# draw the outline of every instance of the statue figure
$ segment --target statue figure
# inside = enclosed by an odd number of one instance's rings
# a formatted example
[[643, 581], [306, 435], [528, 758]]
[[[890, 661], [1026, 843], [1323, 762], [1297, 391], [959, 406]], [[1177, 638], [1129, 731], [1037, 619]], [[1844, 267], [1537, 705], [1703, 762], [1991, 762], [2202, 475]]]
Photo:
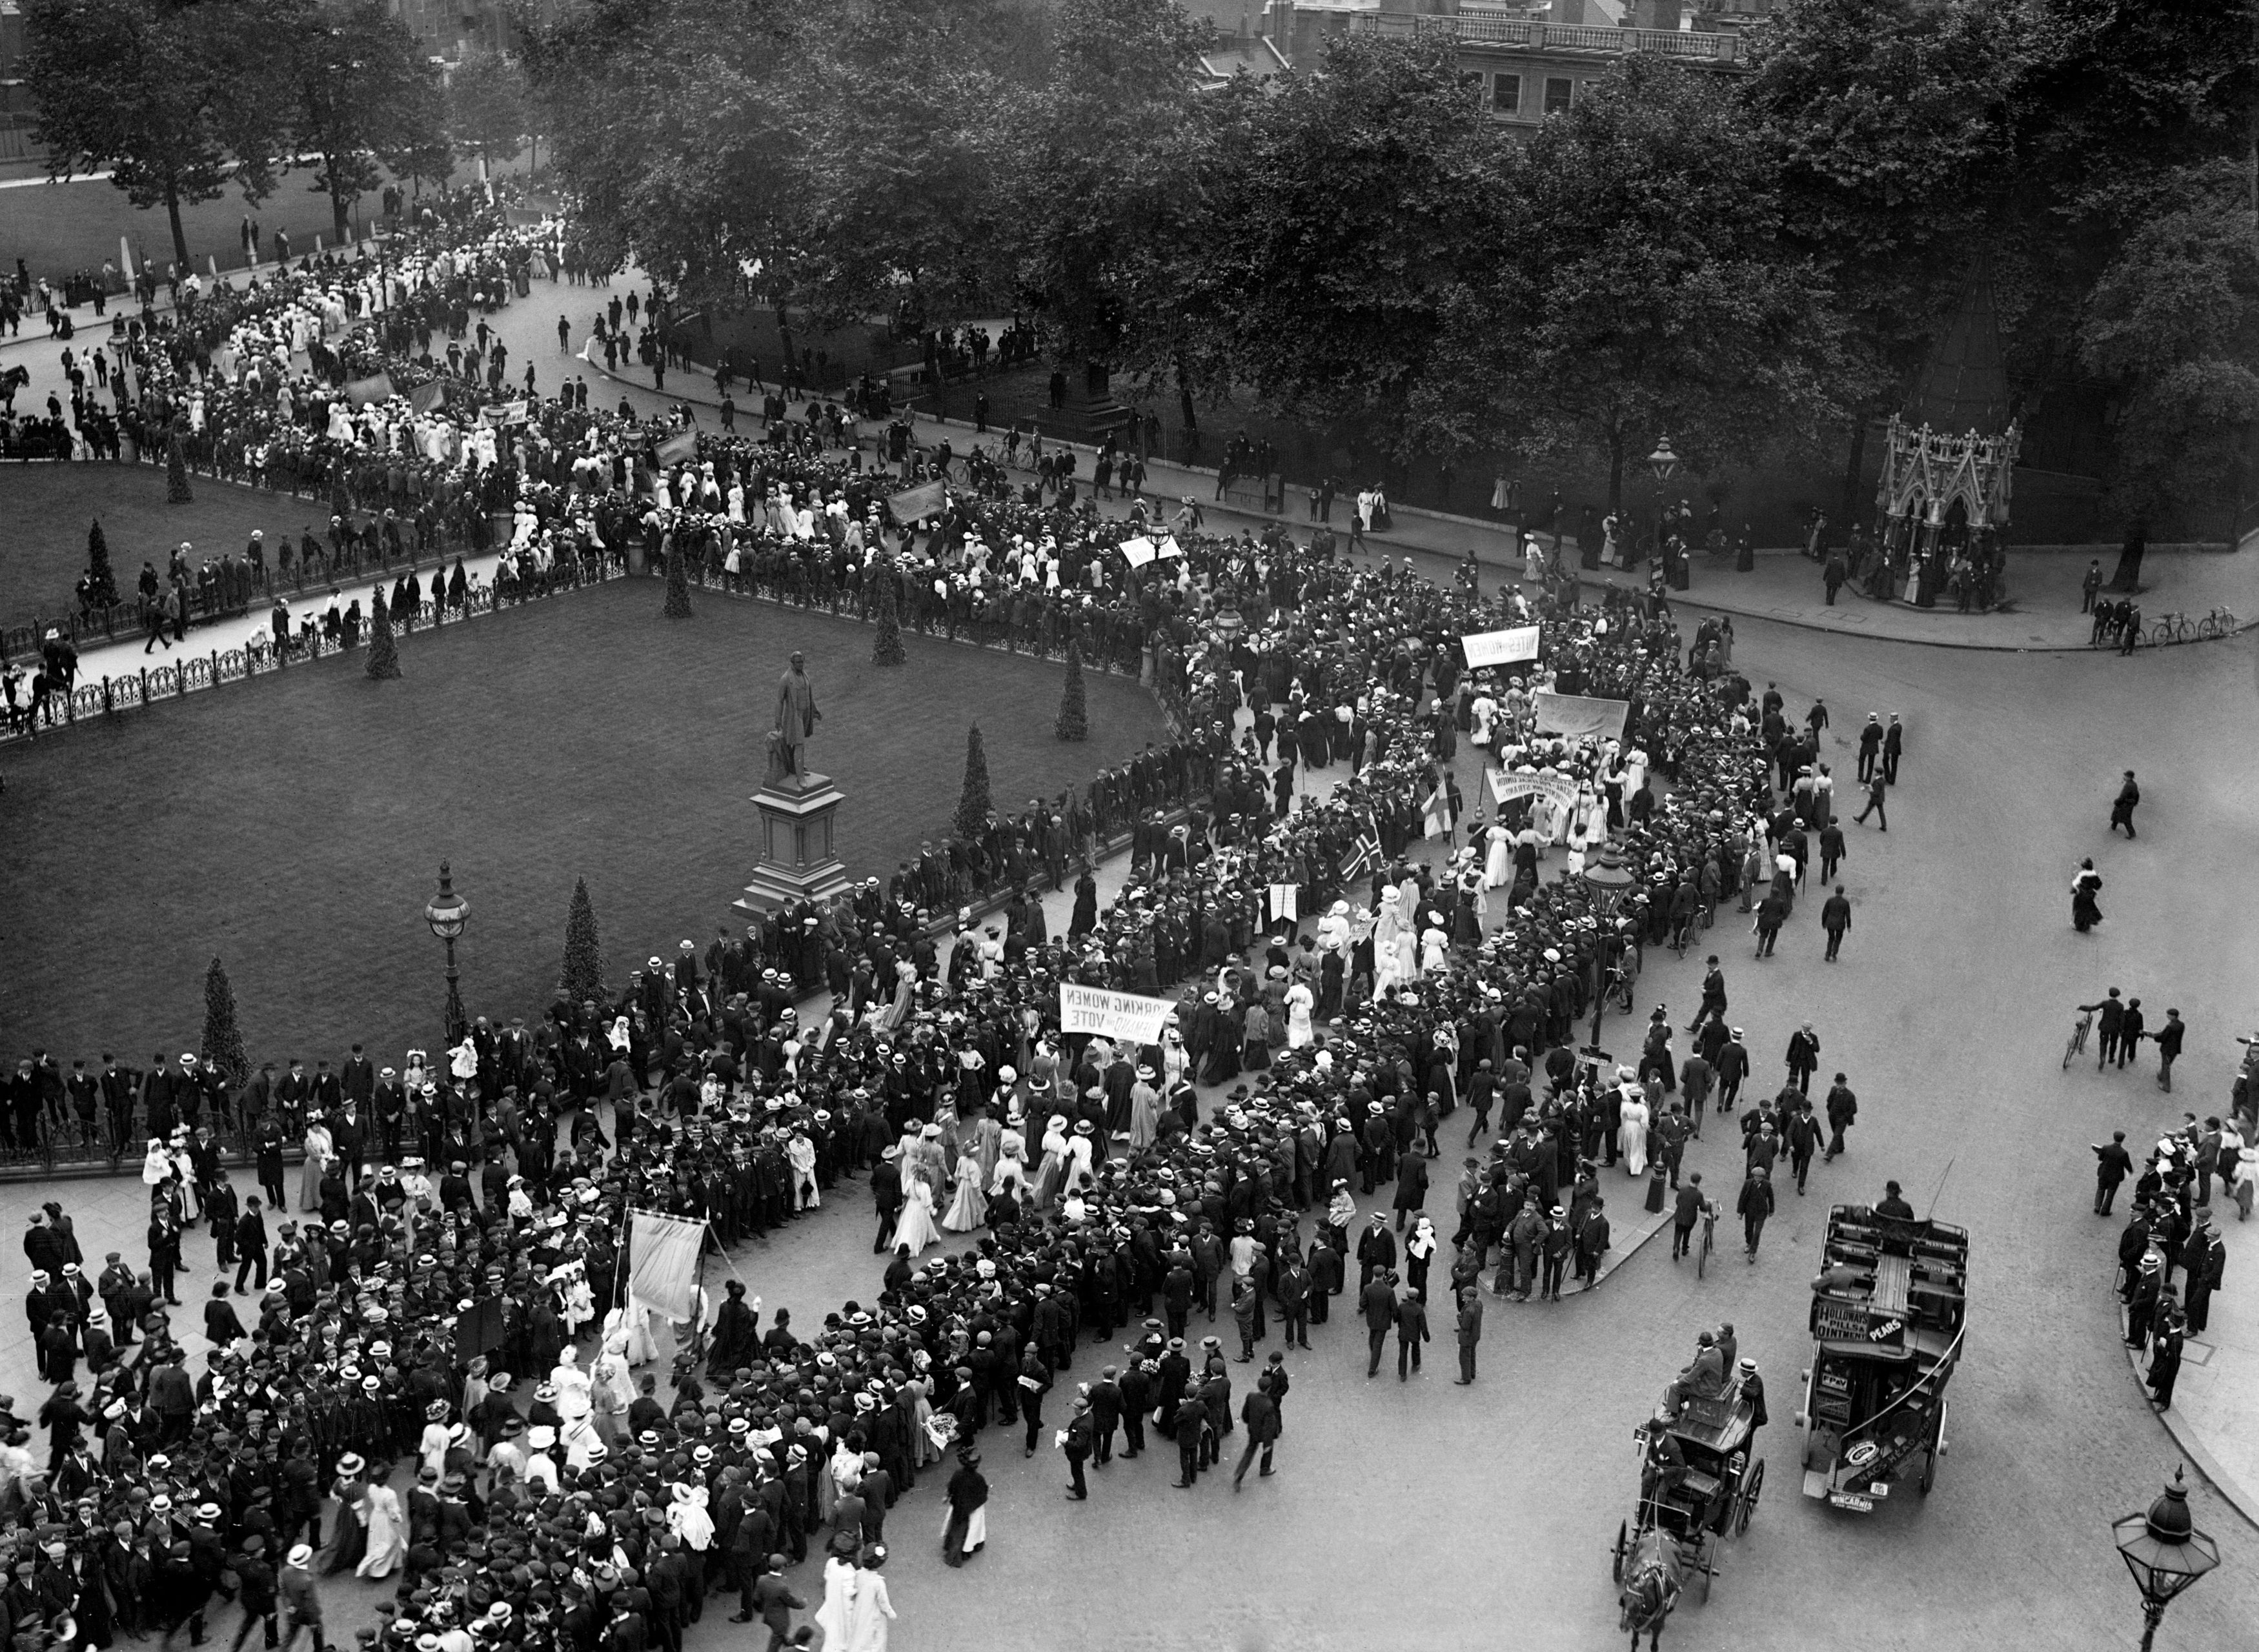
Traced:
[[809, 773], [805, 745], [822, 716], [815, 703], [812, 684], [804, 672], [804, 655], [797, 650], [791, 654], [789, 669], [780, 680], [775, 716], [776, 757], [771, 766], [804, 783]]

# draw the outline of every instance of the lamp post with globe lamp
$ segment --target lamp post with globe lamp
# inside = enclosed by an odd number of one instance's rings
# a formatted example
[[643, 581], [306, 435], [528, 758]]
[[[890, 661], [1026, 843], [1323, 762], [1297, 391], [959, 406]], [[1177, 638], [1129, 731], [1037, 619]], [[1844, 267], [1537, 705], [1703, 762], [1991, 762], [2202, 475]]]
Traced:
[[1655, 482], [1655, 556], [1659, 562], [1663, 555], [1664, 544], [1664, 520], [1665, 503], [1664, 490], [1678, 466], [1679, 459], [1671, 447], [1668, 433], [1663, 433], [1647, 461]]
[[1600, 943], [1594, 951], [1593, 1016], [1589, 1049], [1585, 1053], [1597, 1066], [1607, 1060], [1600, 1041], [1607, 984], [1608, 958], [1615, 915], [1635, 880], [1612, 851], [1605, 851], [1581, 874], [1594, 916], [1600, 924]]
[[445, 1008], [445, 1043], [451, 1048], [460, 1043], [467, 1032], [467, 1020], [460, 993], [454, 943], [466, 929], [471, 904], [453, 889], [449, 863], [441, 864], [438, 891], [428, 903], [424, 912], [432, 933], [445, 943], [445, 977], [447, 986]]
[[2113, 1539], [2141, 1592], [2146, 1625], [2141, 1644], [2143, 1652], [2149, 1652], [2168, 1604], [2220, 1563], [2217, 1544], [2210, 1536], [2193, 1527], [2184, 1485], [2184, 1470], [2177, 1467], [2175, 1478], [2147, 1511], [2130, 1513], [2113, 1522]]

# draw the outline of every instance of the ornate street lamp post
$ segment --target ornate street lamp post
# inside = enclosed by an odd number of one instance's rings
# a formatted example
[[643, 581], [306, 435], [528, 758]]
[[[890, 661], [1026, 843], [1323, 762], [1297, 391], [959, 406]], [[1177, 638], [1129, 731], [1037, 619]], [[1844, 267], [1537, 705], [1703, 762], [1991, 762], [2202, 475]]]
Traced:
[[1608, 955], [1614, 935], [1614, 917], [1635, 879], [1624, 869], [1613, 851], [1606, 851], [1581, 873], [1594, 915], [1601, 924], [1600, 941], [1594, 953], [1593, 1017], [1588, 1054], [1596, 1064], [1605, 1058], [1600, 1040], [1607, 990]]
[[1680, 459], [1672, 449], [1667, 432], [1659, 437], [1657, 445], [1647, 460], [1656, 484], [1655, 495], [1656, 524], [1655, 553], [1659, 559], [1664, 549], [1663, 521], [1665, 506], [1664, 489], [1678, 468]]
[[2193, 1526], [2186, 1499], [2184, 1469], [2177, 1468], [2174, 1480], [2145, 1513], [2134, 1512], [2113, 1522], [2113, 1539], [2139, 1589], [2144, 1606], [2145, 1627], [2141, 1645], [2143, 1652], [2151, 1652], [2155, 1634], [2169, 1604], [2220, 1563], [2216, 1542]]
[[453, 889], [449, 863], [441, 864], [438, 890], [424, 911], [431, 932], [445, 943], [445, 1042], [451, 1047], [461, 1042], [467, 1030], [467, 1021], [460, 993], [454, 942], [465, 931], [471, 904]]

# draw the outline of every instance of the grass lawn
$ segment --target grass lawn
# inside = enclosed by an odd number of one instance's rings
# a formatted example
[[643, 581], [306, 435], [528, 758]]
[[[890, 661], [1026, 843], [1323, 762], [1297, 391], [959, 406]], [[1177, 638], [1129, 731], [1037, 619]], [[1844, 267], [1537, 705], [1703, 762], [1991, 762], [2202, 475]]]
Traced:
[[694, 621], [664, 620], [658, 581], [621, 581], [403, 641], [403, 680], [369, 682], [357, 657], [189, 697], [10, 751], [0, 824], [10, 863], [0, 886], [0, 952], [11, 965], [0, 1055], [44, 1047], [94, 1063], [105, 1049], [136, 1061], [197, 1044], [204, 968], [215, 954], [227, 962], [252, 1059], [337, 1058], [358, 1038], [395, 1066], [410, 1043], [435, 1047], [443, 1001], [440, 948], [421, 916], [444, 858], [474, 910], [458, 954], [471, 1014], [538, 1013], [554, 983], [574, 879], [585, 875], [595, 904], [609, 979], [685, 937], [704, 949], [750, 874], [763, 743], [788, 652], [803, 649], [824, 716], [812, 756], [844, 789], [837, 845], [852, 873], [883, 875], [946, 828], [960, 789], [966, 725], [980, 723], [999, 806], [1058, 793], [1164, 734], [1158, 710], [1127, 678], [1089, 676], [1090, 742], [1069, 746], [1053, 738], [1061, 666], [905, 635], [909, 663], [889, 672], [870, 666], [871, 628], [702, 594]]
[[[43, 275], [58, 280], [77, 270], [97, 272], [105, 260], [117, 263], [120, 236], [129, 239], [138, 267], [144, 258], [153, 261], [161, 279], [175, 255], [168, 220], [163, 210], [139, 210], [108, 180], [82, 179], [0, 191], [0, 262], [11, 271], [20, 257], [35, 280]], [[317, 236], [331, 246], [336, 240], [330, 198], [308, 188], [310, 174], [297, 171], [283, 178], [274, 193], [253, 208], [232, 189], [212, 201], [183, 207], [181, 217], [189, 253], [198, 274], [215, 258], [223, 272], [243, 268], [241, 223], [247, 211], [260, 225], [263, 257], [273, 258], [274, 231], [288, 231], [293, 256], [313, 252]], [[381, 219], [380, 197], [374, 193], [361, 201], [354, 231], [364, 235]], [[458, 183], [475, 178], [475, 165], [465, 164], [455, 174]], [[13, 174], [44, 176], [41, 167]], [[524, 157], [509, 170], [523, 170]], [[35, 324], [26, 317], [26, 338]]]
[[0, 543], [0, 628], [21, 627], [75, 612], [75, 583], [85, 567], [87, 535], [91, 522], [101, 520], [120, 594], [130, 602], [145, 560], [164, 573], [171, 550], [185, 539], [196, 546], [192, 566], [204, 556], [244, 550], [253, 529], [264, 530], [274, 567], [273, 544], [287, 530], [295, 540], [310, 525], [319, 538], [326, 532], [328, 511], [319, 501], [241, 487], [200, 475], [191, 479], [195, 499], [185, 506], [167, 504], [166, 472], [160, 466], [98, 464], [22, 464], [0, 466], [0, 519], [11, 526]]

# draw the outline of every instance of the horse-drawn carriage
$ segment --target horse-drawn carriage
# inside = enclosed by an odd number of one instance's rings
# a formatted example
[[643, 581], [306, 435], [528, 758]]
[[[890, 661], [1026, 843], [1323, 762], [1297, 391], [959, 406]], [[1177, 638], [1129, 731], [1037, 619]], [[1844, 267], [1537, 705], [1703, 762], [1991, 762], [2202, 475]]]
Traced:
[[1674, 1411], [1669, 1403], [1634, 1435], [1643, 1462], [1639, 1500], [1633, 1515], [1621, 1522], [1613, 1550], [1613, 1577], [1620, 1587], [1621, 1627], [1629, 1630], [1634, 1648], [1644, 1630], [1651, 1650], [1689, 1573], [1700, 1574], [1704, 1600], [1719, 1567], [1719, 1540], [1747, 1532], [1762, 1492], [1765, 1463], [1750, 1456], [1756, 1424], [1755, 1401], [1743, 1395], [1737, 1374], [1715, 1398], [1685, 1398]]

